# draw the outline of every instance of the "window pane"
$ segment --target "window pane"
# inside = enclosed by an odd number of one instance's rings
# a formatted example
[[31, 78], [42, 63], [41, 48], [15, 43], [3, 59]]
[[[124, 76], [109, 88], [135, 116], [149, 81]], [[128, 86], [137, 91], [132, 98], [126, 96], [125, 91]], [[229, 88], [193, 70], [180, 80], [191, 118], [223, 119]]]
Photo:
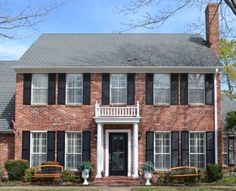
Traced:
[[31, 146], [32, 147], [31, 158], [30, 163], [31, 161], [31, 166], [37, 166], [43, 164], [41, 163], [47, 161], [47, 138], [46, 133], [41, 133], [41, 132], [39, 133], [32, 133], [31, 135], [32, 139]]
[[205, 79], [203, 74], [189, 74], [188, 77], [188, 91], [189, 103], [205, 103], [205, 83]]
[[66, 168], [69, 169], [78, 169], [78, 167], [82, 160], [82, 142], [81, 133], [75, 133], [71, 132], [66, 134], [66, 147], [67, 145], [66, 152]]
[[33, 74], [32, 77], [32, 103], [42, 104], [46, 104], [48, 100], [48, 74]]
[[154, 164], [156, 169], [166, 169], [170, 168], [171, 164], [171, 160], [170, 145], [170, 133], [164, 133], [160, 132], [162, 133], [155, 133], [155, 159]]
[[154, 103], [159, 104], [169, 104], [170, 102], [170, 74], [155, 74], [154, 77]]
[[194, 166], [200, 168], [205, 168], [205, 134], [203, 133], [190, 133], [189, 135], [190, 153], [190, 166]]
[[114, 103], [123, 104], [127, 103], [127, 75], [125, 74], [111, 74], [110, 77], [110, 91], [111, 95], [110, 96], [111, 103]]
[[66, 79], [67, 88], [66, 86], [67, 92], [67, 103], [72, 104], [79, 104], [83, 102], [83, 75], [81, 74], [67, 74]]

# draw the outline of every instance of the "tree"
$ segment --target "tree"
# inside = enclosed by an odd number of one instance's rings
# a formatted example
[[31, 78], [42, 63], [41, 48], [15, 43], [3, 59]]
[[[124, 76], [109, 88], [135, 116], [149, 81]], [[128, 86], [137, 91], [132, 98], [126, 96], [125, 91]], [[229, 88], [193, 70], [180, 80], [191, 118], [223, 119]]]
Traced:
[[236, 87], [236, 41], [234, 40], [221, 39], [220, 44], [220, 59], [224, 66], [224, 68], [222, 78], [222, 82], [223, 88], [226, 87], [222, 92], [225, 99], [233, 100], [236, 99], [236, 91], [235, 93]]
[[230, 113], [229, 111], [226, 115], [226, 121], [225, 130], [227, 131], [231, 131], [233, 133], [236, 127], [236, 111], [231, 111]]
[[26, 29], [36, 29], [37, 26], [42, 20], [56, 9], [62, 6], [69, 1], [67, 0], [63, 0], [57, 1], [55, 0], [50, 3], [51, 4], [47, 3], [42, 4], [38, 3], [37, 4], [36, 6], [32, 6], [29, 1], [25, 0], [25, 1], [21, 3], [25, 3], [25, 7], [23, 9], [15, 10], [11, 10], [10, 7], [15, 7], [12, 5], [16, 2], [6, 1], [5, 0], [0, 2], [0, 37], [10, 39], [19, 38], [23, 35], [20, 35], [23, 30]]
[[[139, 17], [137, 20], [131, 20], [124, 24], [127, 26], [127, 30], [133, 29], [141, 27], [151, 29], [160, 27], [162, 25], [172, 17], [179, 12], [185, 10], [183, 9], [193, 7], [198, 9], [202, 12], [205, 8], [208, 2], [212, 2], [209, 0], [172, 0], [168, 1], [162, 0], [130, 0], [129, 2], [118, 9], [118, 13], [127, 15], [134, 14]], [[221, 28], [221, 33], [225, 36], [231, 36], [235, 35], [235, 29], [233, 24], [235, 24], [236, 12], [236, 0], [218, 0], [218, 8], [220, 11], [220, 19], [222, 27]], [[190, 30], [196, 30], [201, 33], [204, 29], [201, 27], [205, 25], [201, 21], [201, 17], [197, 18], [195, 23], [190, 24], [192, 29]]]

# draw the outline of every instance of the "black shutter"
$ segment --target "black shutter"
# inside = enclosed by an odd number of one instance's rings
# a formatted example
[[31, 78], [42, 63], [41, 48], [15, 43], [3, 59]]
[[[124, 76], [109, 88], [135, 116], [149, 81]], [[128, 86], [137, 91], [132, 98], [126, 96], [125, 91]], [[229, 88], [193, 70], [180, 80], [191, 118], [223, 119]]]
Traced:
[[47, 134], [47, 161], [55, 161], [55, 132], [53, 131], [48, 131]]
[[30, 105], [31, 103], [31, 88], [32, 74], [24, 74], [24, 81], [23, 96], [23, 104], [26, 105]]
[[207, 164], [210, 163], [214, 164], [215, 163], [214, 156], [214, 132], [210, 131], [212, 132], [206, 132], [206, 162]]
[[134, 105], [135, 103], [135, 74], [128, 74], [127, 77], [127, 104], [130, 105]]
[[188, 103], [188, 74], [181, 74], [180, 85], [180, 99], [181, 105], [187, 105]]
[[102, 75], [102, 105], [109, 105], [110, 101], [109, 99], [110, 99], [109, 95], [110, 89], [110, 74], [105, 73], [103, 74]]
[[146, 159], [147, 163], [148, 161], [152, 163], [153, 165], [154, 163], [154, 132], [152, 131], [147, 131], [146, 134]]
[[30, 161], [30, 131], [23, 131], [22, 136], [22, 159]]
[[64, 105], [65, 103], [65, 96], [66, 80], [66, 74], [62, 73], [60, 74], [58, 74], [58, 104], [60, 105]]
[[178, 103], [178, 74], [171, 74], [171, 105], [177, 105]]
[[56, 101], [55, 98], [56, 100], [56, 75], [55, 73], [51, 73], [50, 75], [49, 73], [48, 88], [48, 104], [50, 105], [54, 105]]
[[83, 104], [85, 105], [89, 105], [90, 103], [90, 81], [91, 77], [90, 73], [84, 73], [83, 76]]
[[57, 134], [57, 160], [59, 163], [59, 164], [64, 166], [65, 156], [65, 132], [63, 131], [58, 131]]
[[213, 74], [205, 74], [205, 104], [210, 105], [214, 104], [213, 103], [214, 97], [213, 99], [214, 93], [214, 78]]
[[182, 151], [181, 155], [182, 153], [181, 157], [182, 161], [182, 166], [189, 166], [189, 132], [187, 131], [183, 131], [181, 134], [181, 145]]
[[152, 105], [153, 103], [153, 74], [146, 74], [146, 104], [148, 105]]
[[171, 167], [174, 167], [179, 166], [179, 132], [177, 131], [172, 131], [171, 134]]
[[82, 161], [90, 161], [90, 144], [91, 146], [90, 137], [90, 131], [83, 131], [82, 138]]

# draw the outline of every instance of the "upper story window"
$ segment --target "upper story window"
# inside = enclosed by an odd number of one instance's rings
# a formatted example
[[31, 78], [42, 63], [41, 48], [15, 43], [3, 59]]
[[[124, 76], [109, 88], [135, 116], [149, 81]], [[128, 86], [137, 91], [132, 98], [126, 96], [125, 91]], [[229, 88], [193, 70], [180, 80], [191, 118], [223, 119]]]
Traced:
[[66, 77], [66, 104], [82, 104], [83, 102], [83, 75], [81, 74], [67, 74]]
[[155, 133], [155, 160], [154, 165], [155, 163], [155, 169], [163, 169], [161, 170], [169, 169], [171, 166], [171, 134], [168, 132], [159, 132]]
[[67, 169], [76, 170], [77, 170], [79, 165], [82, 161], [82, 136], [80, 132], [67, 132], [66, 135], [66, 142], [65, 157], [66, 161], [65, 162], [65, 166]]
[[170, 104], [170, 74], [154, 74], [154, 92], [153, 90], [154, 96], [154, 104]]
[[32, 104], [47, 104], [48, 100], [48, 74], [32, 74]]
[[111, 74], [110, 77], [110, 99], [112, 104], [126, 104], [127, 102], [127, 75], [125, 74]]
[[205, 102], [205, 75], [203, 74], [189, 74], [188, 77], [188, 98], [189, 104], [204, 104]]
[[30, 166], [37, 166], [43, 164], [41, 163], [47, 161], [47, 133], [45, 132], [32, 132], [31, 135], [31, 144], [30, 161]]

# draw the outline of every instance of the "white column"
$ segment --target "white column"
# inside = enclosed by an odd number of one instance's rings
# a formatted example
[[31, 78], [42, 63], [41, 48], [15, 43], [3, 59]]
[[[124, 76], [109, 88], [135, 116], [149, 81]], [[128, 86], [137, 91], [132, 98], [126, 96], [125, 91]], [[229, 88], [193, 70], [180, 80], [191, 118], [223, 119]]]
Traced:
[[138, 124], [136, 123], [134, 124], [133, 125], [133, 178], [137, 178], [139, 177], [138, 172]]
[[103, 124], [99, 123], [97, 125], [97, 173], [96, 178], [100, 178], [102, 177], [101, 173], [103, 170], [103, 130], [102, 125]]

